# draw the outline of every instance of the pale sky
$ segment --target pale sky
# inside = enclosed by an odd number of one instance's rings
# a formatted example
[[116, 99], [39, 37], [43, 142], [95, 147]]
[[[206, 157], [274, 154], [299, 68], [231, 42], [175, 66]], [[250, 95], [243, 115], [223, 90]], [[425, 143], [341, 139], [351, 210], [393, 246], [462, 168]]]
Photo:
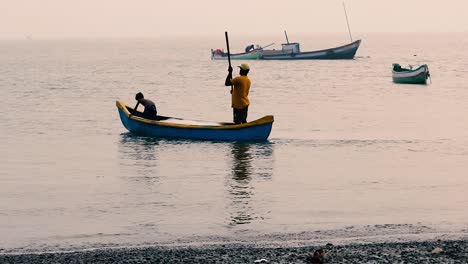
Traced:
[[[285, 30], [297, 33], [336, 33], [347, 32], [346, 21], [341, 0], [261, 0], [239, 1], [207, 0], [0, 0], [0, 38], [5, 39], [24, 38], [29, 35], [35, 38], [116, 37], [145, 37], [199, 35], [218, 35], [227, 30], [236, 34], [261, 35], [280, 34]], [[468, 32], [468, 0], [345, 0], [352, 32]]]

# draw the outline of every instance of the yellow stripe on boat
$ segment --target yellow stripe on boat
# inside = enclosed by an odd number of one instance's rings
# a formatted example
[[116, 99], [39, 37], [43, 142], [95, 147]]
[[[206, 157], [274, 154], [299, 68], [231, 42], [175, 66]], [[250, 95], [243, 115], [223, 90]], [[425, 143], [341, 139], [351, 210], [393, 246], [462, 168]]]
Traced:
[[220, 126], [208, 125], [201, 125], [179, 124], [169, 123], [167, 122], [147, 119], [133, 115], [129, 112], [124, 101], [116, 101], [116, 106], [122, 110], [129, 118], [139, 122], [150, 124], [155, 124], [161, 126], [180, 128], [190, 128], [217, 129], [221, 130], [226, 129], [238, 129], [266, 124], [274, 122], [274, 118], [272, 115], [268, 115], [256, 120], [247, 123], [241, 124], [219, 125]]

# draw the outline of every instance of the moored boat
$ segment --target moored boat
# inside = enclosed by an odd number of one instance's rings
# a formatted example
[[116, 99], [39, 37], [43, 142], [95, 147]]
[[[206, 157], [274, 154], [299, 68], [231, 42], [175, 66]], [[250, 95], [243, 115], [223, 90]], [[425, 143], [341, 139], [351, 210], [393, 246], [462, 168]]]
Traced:
[[282, 44], [282, 50], [263, 50], [261, 58], [265, 60], [332, 60], [353, 59], [361, 43], [361, 40], [353, 41], [350, 28], [347, 14], [345, 6], [343, 1], [344, 8], [349, 34], [351, 43], [341, 46], [335, 48], [331, 48], [322, 50], [311, 51], [301, 52], [299, 43], [290, 43], [288, 36], [286, 31], [284, 31], [287, 43]]
[[[260, 59], [261, 55], [262, 55], [261, 50], [262, 49], [254, 49], [252, 50], [247, 52], [234, 54], [230, 54], [230, 59], [233, 60], [253, 60]], [[227, 60], [228, 58], [228, 53], [220, 49], [217, 49], [213, 50], [212, 48], [211, 53], [211, 59], [214, 60]]]
[[402, 68], [399, 63], [394, 63], [393, 65], [392, 74], [393, 82], [397, 83], [408, 84], [427, 84], [427, 80], [430, 76], [429, 70], [427, 65], [425, 64], [424, 64], [413, 69]]
[[284, 43], [281, 50], [263, 50], [262, 53], [261, 59], [268, 60], [330, 60], [349, 59], [353, 59], [360, 45], [361, 41], [360, 39], [349, 44], [334, 48], [327, 49], [314, 51], [300, 52], [300, 43]]
[[126, 129], [131, 132], [140, 135], [158, 138], [167, 138], [188, 139], [203, 140], [226, 141], [264, 141], [269, 137], [274, 119], [271, 115], [263, 117], [254, 121], [242, 124], [237, 124], [225, 122], [212, 122], [191, 120], [162, 116], [158, 116], [157, 120], [148, 119], [141, 117], [142, 113], [131, 108], [121, 101], [117, 101], [116, 103], [121, 121]]

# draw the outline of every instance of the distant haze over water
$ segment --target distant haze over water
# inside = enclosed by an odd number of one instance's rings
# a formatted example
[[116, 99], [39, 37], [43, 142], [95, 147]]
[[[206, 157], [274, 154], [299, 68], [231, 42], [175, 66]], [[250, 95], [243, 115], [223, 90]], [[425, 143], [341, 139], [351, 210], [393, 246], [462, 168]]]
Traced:
[[[47, 0], [37, 1], [19, 0], [13, 1], [7, 0], [2, 2], [0, 10], [0, 39], [42, 38], [58, 38], [135, 37], [182, 36], [194, 35], [214, 36], [227, 30], [238, 35], [251, 35], [280, 34], [284, 29], [296, 34], [307, 33], [348, 32], [342, 2], [338, 0], [299, 0], [285, 3], [263, 0], [250, 1], [246, 3], [210, 0], [192, 1], [179, 0], [163, 1], [142, 0], [137, 2], [126, 0], [103, 0], [97, 1], [89, 0], [75, 1]], [[366, 0], [347, 0], [346, 4], [352, 32], [468, 32], [468, 18], [465, 13], [468, 8], [468, 1], [464, 0], [437, 1], [421, 0], [406, 1], [402, 0], [386, 1]]]

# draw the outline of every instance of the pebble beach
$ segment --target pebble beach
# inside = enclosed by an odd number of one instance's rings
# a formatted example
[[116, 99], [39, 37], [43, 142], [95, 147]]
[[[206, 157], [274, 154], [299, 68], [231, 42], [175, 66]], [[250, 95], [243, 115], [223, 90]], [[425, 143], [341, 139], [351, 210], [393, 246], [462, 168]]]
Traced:
[[[254, 245], [244, 245], [233, 244], [197, 247], [159, 247], [135, 248], [105, 249], [58, 253], [24, 254], [17, 255], [9, 254], [0, 255], [0, 263], [10, 264], [19, 263], [143, 263], [468, 263], [468, 239], [460, 240], [439, 240], [419, 242], [383, 243], [334, 245], [330, 243], [320, 246], [282, 247], [258, 247]], [[326, 255], [318, 261], [314, 260], [313, 253], [322, 248]]]

